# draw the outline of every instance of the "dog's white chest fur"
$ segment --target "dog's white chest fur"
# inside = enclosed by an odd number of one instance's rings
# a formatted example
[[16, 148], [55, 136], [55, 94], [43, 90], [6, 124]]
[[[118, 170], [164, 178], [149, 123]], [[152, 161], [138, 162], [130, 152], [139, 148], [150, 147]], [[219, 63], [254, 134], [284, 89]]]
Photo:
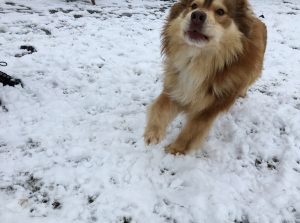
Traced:
[[200, 61], [193, 61], [193, 59], [189, 59], [189, 61], [185, 61], [185, 63], [177, 64], [176, 68], [179, 70], [177, 78], [176, 85], [171, 93], [171, 97], [173, 98], [182, 104], [185, 105], [192, 103], [201, 99], [203, 95], [201, 90], [204, 80], [205, 82], [206, 76], [206, 72], [202, 69], [201, 68], [201, 63], [198, 62]]

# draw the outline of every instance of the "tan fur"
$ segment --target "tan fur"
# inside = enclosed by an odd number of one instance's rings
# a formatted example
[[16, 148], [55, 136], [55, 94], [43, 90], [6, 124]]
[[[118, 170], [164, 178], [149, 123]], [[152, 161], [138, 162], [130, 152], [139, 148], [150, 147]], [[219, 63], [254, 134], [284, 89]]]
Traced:
[[[145, 130], [144, 137], [147, 144], [157, 144], [163, 139], [167, 126], [179, 112], [185, 112], [188, 121], [175, 141], [166, 147], [167, 151], [174, 154], [179, 153], [185, 153], [189, 150], [198, 146], [204, 138], [216, 117], [233, 105], [238, 96], [244, 96], [248, 88], [260, 75], [262, 69], [264, 54], [266, 46], [266, 26], [254, 16], [246, 0], [183, 0], [173, 6], [162, 34], [163, 41], [162, 49], [165, 56], [164, 65], [164, 87], [162, 93], [154, 102], [149, 109], [147, 126]], [[203, 32], [211, 37], [207, 43], [189, 41], [185, 36], [184, 31], [189, 24], [190, 16], [192, 12], [191, 4], [197, 3], [198, 9], [207, 13], [207, 19]], [[215, 15], [215, 11], [221, 7], [227, 13], [223, 16]]]

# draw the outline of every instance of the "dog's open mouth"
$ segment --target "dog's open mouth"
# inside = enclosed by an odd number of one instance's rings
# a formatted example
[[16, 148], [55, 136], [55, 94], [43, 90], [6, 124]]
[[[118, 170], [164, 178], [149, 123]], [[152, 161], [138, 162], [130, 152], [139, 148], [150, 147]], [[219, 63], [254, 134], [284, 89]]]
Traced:
[[196, 30], [188, 30], [186, 33], [186, 34], [191, 40], [202, 41], [209, 41], [209, 37]]

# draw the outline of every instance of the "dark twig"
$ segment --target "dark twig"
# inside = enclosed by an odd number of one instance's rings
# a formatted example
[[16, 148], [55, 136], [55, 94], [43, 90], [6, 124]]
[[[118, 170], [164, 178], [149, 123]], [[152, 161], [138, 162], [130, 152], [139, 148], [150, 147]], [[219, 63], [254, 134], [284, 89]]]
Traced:
[[[24, 86], [21, 80], [19, 79], [14, 78], [1, 71], [0, 72], [0, 83], [4, 84], [2, 85], [4, 86], [9, 85], [7, 86], [11, 86], [15, 87], [13, 86], [20, 84], [23, 88]], [[0, 66], [7, 66], [7, 63], [3, 61], [0, 61]]]

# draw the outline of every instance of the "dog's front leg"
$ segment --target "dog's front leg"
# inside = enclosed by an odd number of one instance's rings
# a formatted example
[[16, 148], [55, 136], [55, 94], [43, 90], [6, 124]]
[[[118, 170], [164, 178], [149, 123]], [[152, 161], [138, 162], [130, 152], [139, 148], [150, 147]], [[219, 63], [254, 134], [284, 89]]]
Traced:
[[150, 107], [148, 111], [148, 120], [147, 125], [145, 129], [144, 138], [146, 144], [157, 144], [164, 138], [167, 126], [176, 116], [180, 110], [179, 107], [176, 102], [172, 101], [167, 93], [163, 92], [161, 94], [154, 102]]
[[205, 119], [200, 116], [196, 117], [189, 117], [186, 124], [185, 125], [175, 141], [166, 147], [166, 151], [172, 154], [184, 154], [195, 147], [200, 144], [206, 135], [213, 122], [214, 118], [215, 117], [210, 117], [207, 119]]
[[219, 114], [224, 111], [228, 109], [234, 102], [238, 95], [234, 94], [223, 98], [215, 98], [213, 103], [201, 112], [195, 115], [188, 115], [187, 122], [180, 133], [175, 141], [166, 147], [166, 151], [173, 154], [184, 154], [190, 150], [196, 148], [203, 140], [214, 121]]

